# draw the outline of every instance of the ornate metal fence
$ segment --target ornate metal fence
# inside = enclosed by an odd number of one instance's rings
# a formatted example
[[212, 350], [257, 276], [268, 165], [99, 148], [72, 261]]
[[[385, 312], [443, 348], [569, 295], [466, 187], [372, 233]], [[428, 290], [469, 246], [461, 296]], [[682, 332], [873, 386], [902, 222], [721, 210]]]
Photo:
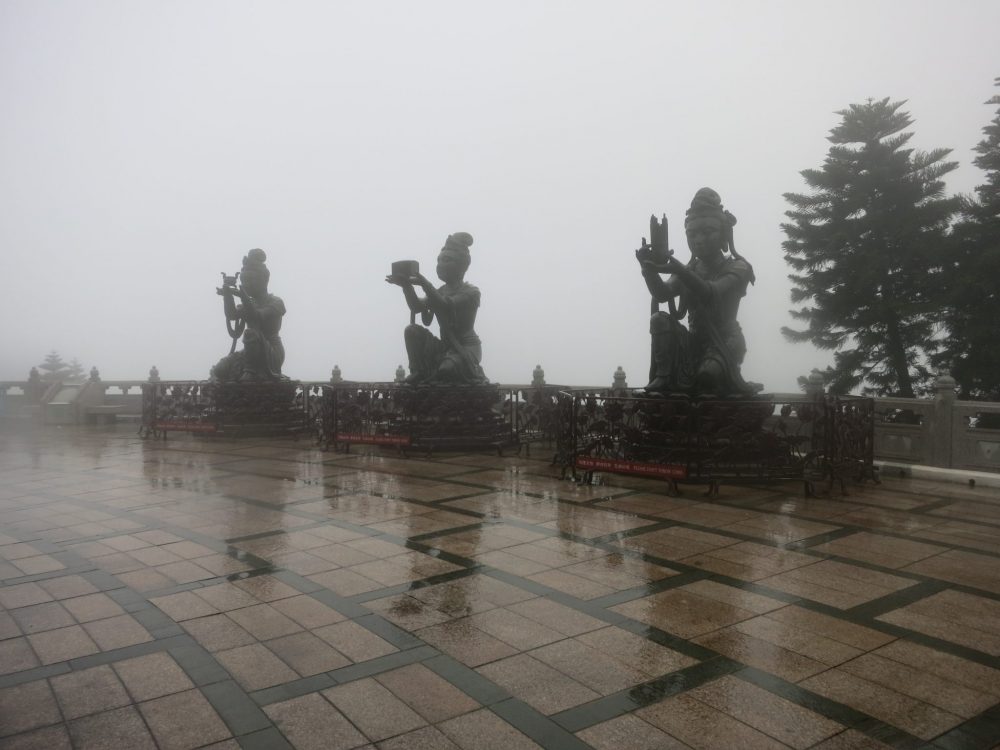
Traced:
[[319, 386], [292, 381], [284, 381], [273, 383], [216, 383], [205, 381], [161, 381], [142, 384], [143, 400], [140, 433], [143, 437], [165, 437], [171, 431], [235, 436], [299, 434], [314, 429], [317, 416]]
[[662, 478], [676, 491], [678, 481], [707, 483], [713, 495], [722, 481], [765, 481], [783, 479], [802, 479], [811, 493], [818, 482], [875, 476], [872, 461], [873, 413], [871, 399], [814, 398], [794, 395], [750, 400], [697, 401], [616, 395], [598, 390], [560, 392], [557, 460], [576, 477], [589, 480], [596, 471]]
[[516, 389], [492, 385], [445, 388], [417, 388], [391, 383], [342, 383], [323, 387], [322, 423], [319, 434], [322, 446], [348, 449], [353, 444], [374, 444], [426, 450], [457, 448], [487, 448], [500, 450], [520, 444], [518, 428], [518, 410], [521, 402]]

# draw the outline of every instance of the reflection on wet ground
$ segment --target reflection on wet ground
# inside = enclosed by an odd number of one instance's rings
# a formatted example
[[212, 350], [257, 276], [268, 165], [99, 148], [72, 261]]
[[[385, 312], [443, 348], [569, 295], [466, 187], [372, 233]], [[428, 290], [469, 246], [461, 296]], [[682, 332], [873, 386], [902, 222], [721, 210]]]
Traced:
[[130, 429], [14, 428], [7, 424], [0, 437], [0, 747], [257, 748], [714, 748], [995, 747], [1000, 740], [1000, 503], [996, 491], [901, 479], [854, 489], [848, 497], [803, 498], [800, 486], [726, 487], [710, 502], [694, 487], [673, 498], [654, 480], [607, 476], [596, 486], [562, 481], [537, 446], [532, 457], [461, 453], [409, 458], [392, 451], [325, 453], [302, 441], [186, 438], [140, 441]]

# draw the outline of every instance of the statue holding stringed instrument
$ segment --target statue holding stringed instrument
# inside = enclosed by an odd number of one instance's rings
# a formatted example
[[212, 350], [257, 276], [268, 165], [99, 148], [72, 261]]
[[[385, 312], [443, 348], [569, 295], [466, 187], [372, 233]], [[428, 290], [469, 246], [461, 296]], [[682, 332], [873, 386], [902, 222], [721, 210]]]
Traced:
[[[654, 394], [708, 397], [748, 397], [761, 390], [761, 385], [744, 381], [740, 369], [747, 348], [737, 317], [740, 302], [754, 278], [752, 266], [736, 252], [733, 241], [734, 216], [723, 208], [719, 193], [709, 188], [702, 188], [696, 193], [686, 214], [685, 231], [691, 256], [687, 263], [681, 262], [668, 247], [667, 220], [651, 217], [649, 243], [645, 238], [636, 253], [646, 285], [652, 297], [650, 326], [651, 350], [650, 381], [645, 390]], [[659, 303], [667, 302], [668, 311], [659, 311]], [[660, 274], [670, 274], [665, 280]]]
[[[216, 290], [223, 299], [227, 330], [232, 340], [231, 352], [211, 369], [211, 379], [217, 381], [268, 381], [287, 380], [280, 371], [286, 355], [279, 333], [286, 307], [280, 298], [267, 292], [270, 274], [266, 264], [266, 253], [260, 249], [251, 249], [243, 259], [241, 272], [231, 276], [223, 275], [223, 285]], [[236, 352], [236, 344], [242, 338], [243, 349]]]

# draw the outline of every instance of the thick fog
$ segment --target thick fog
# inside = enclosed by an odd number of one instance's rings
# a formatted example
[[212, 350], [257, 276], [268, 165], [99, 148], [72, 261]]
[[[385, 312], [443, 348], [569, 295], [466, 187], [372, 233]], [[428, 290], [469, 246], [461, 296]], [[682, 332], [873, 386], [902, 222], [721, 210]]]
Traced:
[[475, 237], [467, 280], [483, 290], [478, 323], [486, 373], [494, 382], [527, 382], [538, 363], [551, 383], [609, 384], [615, 367], [623, 366], [633, 387], [645, 384], [649, 358], [649, 298], [633, 254], [654, 212], [671, 220], [671, 245], [686, 259], [682, 217], [696, 189], [711, 185], [736, 216], [735, 245], [757, 271], [740, 313], [749, 349], [742, 373], [770, 390], [796, 390], [795, 377], [830, 361], [830, 353], [783, 341], [779, 328], [790, 323], [788, 270], [781, 251], [784, 192], [805, 190], [799, 170], [821, 166], [838, 110], [869, 98], [908, 99], [917, 149], [951, 147], [962, 167], [947, 178], [950, 192], [969, 192], [984, 179], [970, 160], [994, 109], [982, 103], [996, 92], [1000, 4], [994, 0], [950, 2], [554, 2], [330, 2], [1, 0], [0, 10], [0, 239], [5, 283], [0, 299], [0, 379], [22, 379], [52, 348], [111, 379], [142, 378], [155, 363], [164, 379], [203, 378], [230, 346], [216, 287], [253, 246], [267, 250], [272, 292], [284, 299], [285, 373], [296, 379], [326, 379], [336, 363], [348, 379], [389, 380], [405, 358], [402, 330], [410, 319], [401, 291], [383, 281], [393, 260], [415, 259], [432, 279], [436, 254], [448, 234], [463, 229]]

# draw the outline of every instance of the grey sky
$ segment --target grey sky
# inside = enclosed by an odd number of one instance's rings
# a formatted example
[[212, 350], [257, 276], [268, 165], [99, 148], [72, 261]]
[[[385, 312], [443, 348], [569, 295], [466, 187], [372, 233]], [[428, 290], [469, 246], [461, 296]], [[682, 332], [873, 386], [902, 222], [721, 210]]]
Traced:
[[743, 303], [741, 318], [749, 348], [743, 375], [773, 390], [794, 390], [796, 376], [827, 362], [829, 354], [784, 342], [778, 328], [789, 322], [788, 273], [780, 249], [785, 192], [805, 189], [798, 171], [822, 164], [836, 110], [869, 97], [908, 99], [917, 149], [951, 147], [961, 166], [948, 180], [949, 190], [968, 192], [983, 179], [970, 158], [994, 109], [983, 105], [1000, 70], [1000, 4], [992, 0], [947, 2], [501, 2], [189, 2], [0, 0], [0, 242], [6, 284], [0, 300], [0, 379], [19, 379], [53, 347], [114, 379], [143, 377], [153, 363], [165, 378], [201, 378], [230, 345], [214, 288], [252, 246], [267, 250], [272, 291], [285, 300], [286, 374], [300, 379], [326, 379], [334, 363], [351, 379], [389, 379], [405, 357], [401, 331], [409, 317], [400, 291], [382, 280], [393, 260], [417, 259], [429, 277], [445, 235], [463, 229], [475, 237], [468, 279], [484, 292], [477, 328], [484, 342], [484, 370], [496, 382], [526, 382], [538, 362], [552, 383], [605, 384], [622, 364], [632, 385], [644, 385], [648, 362], [648, 297], [633, 254], [653, 212], [671, 220], [671, 243], [685, 259], [682, 215], [696, 189], [712, 185], [737, 217], [736, 247], [754, 264], [758, 280]]

